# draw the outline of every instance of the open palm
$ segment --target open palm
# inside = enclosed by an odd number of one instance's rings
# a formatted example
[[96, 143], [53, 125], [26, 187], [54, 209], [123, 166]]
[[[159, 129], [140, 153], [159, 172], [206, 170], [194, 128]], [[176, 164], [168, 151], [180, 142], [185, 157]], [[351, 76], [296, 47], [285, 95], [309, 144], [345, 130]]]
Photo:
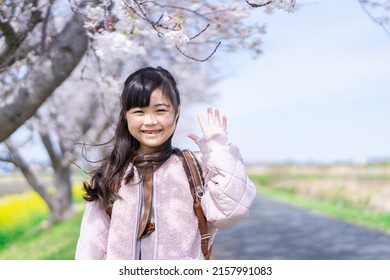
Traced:
[[[208, 123], [206, 124], [202, 116], [198, 114], [198, 120], [204, 136], [208, 136], [226, 131], [227, 123], [227, 121], [226, 116], [223, 116], [221, 121], [220, 113], [218, 109], [217, 109], [213, 112], [213, 108], [208, 108], [207, 113], [208, 119]], [[199, 141], [200, 137], [192, 133], [187, 136], [190, 138], [194, 141]]]

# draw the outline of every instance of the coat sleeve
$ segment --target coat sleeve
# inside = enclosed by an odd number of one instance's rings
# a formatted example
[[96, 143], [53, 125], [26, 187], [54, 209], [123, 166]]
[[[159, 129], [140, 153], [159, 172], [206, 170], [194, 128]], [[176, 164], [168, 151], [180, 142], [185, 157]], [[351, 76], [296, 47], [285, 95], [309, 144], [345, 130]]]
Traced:
[[205, 136], [196, 142], [201, 150], [201, 162], [203, 174], [205, 181], [205, 192], [202, 198], [202, 208], [210, 226], [218, 228], [228, 226], [244, 218], [248, 217], [250, 208], [256, 195], [255, 186], [248, 177], [246, 167], [240, 154], [239, 150], [236, 146], [229, 144], [226, 133], [220, 133], [209, 136]]
[[101, 208], [97, 202], [93, 201], [94, 202], [87, 202], [84, 214], [82, 220], [80, 228], [80, 234], [77, 245], [76, 249], [75, 260], [100, 260], [106, 258], [107, 245], [109, 228], [110, 223], [110, 219], [106, 212]]

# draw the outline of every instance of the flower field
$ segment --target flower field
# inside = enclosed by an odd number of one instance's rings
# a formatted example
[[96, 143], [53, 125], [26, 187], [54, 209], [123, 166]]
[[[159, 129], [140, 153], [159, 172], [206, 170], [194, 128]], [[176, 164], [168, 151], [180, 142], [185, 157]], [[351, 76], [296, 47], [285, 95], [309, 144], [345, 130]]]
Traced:
[[[0, 197], [0, 248], [11, 240], [23, 234], [26, 230], [40, 225], [41, 222], [47, 219], [49, 215], [49, 211], [48, 207], [40, 196], [35, 192], [30, 190], [19, 194], [12, 194]], [[74, 202], [80, 202], [82, 199], [82, 184], [76, 184], [73, 188], [73, 198]]]

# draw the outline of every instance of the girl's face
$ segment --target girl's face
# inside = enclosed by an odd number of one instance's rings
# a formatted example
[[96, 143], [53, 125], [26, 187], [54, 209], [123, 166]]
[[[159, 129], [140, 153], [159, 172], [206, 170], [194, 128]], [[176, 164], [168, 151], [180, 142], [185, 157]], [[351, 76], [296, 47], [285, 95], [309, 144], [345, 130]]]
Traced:
[[167, 141], [174, 132], [176, 127], [176, 121], [178, 114], [176, 114], [173, 106], [169, 98], [162, 93], [161, 89], [157, 88], [151, 94], [149, 106], [140, 108], [138, 107], [131, 108], [126, 114], [129, 133], [140, 143], [140, 150], [143, 152], [148, 152], [153, 148], [157, 147]]

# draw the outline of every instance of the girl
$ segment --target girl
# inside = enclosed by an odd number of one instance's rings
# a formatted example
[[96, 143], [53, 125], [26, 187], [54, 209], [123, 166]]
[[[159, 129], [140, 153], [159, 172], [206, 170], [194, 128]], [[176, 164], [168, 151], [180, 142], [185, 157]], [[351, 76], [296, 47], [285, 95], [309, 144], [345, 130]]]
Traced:
[[[201, 237], [198, 227], [198, 220], [194, 213], [193, 200], [188, 181], [182, 162], [178, 156], [178, 150], [172, 147], [171, 142], [180, 113], [180, 96], [174, 79], [168, 71], [160, 67], [148, 67], [137, 70], [126, 79], [120, 101], [121, 109], [114, 137], [114, 144], [111, 152], [92, 173], [90, 184], [84, 183], [86, 193], [84, 197], [87, 203], [82, 222], [76, 252], [76, 259], [204, 259], [201, 249]], [[198, 118], [203, 133], [202, 137], [192, 134], [187, 135], [200, 147], [200, 152], [196, 156], [203, 172], [205, 190], [201, 200], [201, 204], [209, 229], [209, 246], [210, 248], [218, 228], [228, 226], [248, 216], [250, 207], [255, 196], [254, 184], [248, 179], [245, 167], [237, 147], [228, 143], [226, 129], [227, 122], [226, 117], [220, 118], [219, 111], [209, 108], [207, 125], [202, 117]]]

